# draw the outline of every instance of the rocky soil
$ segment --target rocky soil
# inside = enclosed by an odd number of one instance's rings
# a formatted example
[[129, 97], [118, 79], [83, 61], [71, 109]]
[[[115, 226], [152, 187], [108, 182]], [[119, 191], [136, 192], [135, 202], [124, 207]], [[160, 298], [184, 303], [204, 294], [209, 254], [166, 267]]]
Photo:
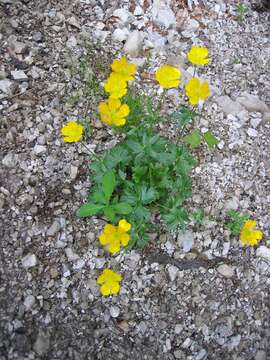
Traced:
[[[247, 11], [241, 20], [237, 8], [238, 1], [228, 0], [207, 1], [159, 0], [84, 0], [62, 1], [0, 0], [0, 83], [1, 139], [0, 198], [1, 226], [0, 273], [0, 359], [122, 359], [255, 360], [270, 359], [269, 290], [270, 280], [270, 214], [269, 210], [270, 200], [270, 66], [269, 13], [262, 3], [246, 1]], [[187, 205], [191, 208], [204, 208], [206, 216], [202, 226], [191, 225], [186, 232], [153, 234], [151, 243], [143, 250], [111, 257], [99, 246], [98, 237], [105, 222], [96, 218], [81, 220], [76, 217], [76, 210], [86, 199], [90, 183], [87, 175], [89, 157], [82, 144], [64, 144], [60, 136], [60, 129], [68, 120], [79, 119], [91, 123], [87, 146], [98, 154], [118, 140], [98, 119], [95, 109], [102, 96], [101, 84], [107, 76], [112, 59], [126, 53], [130, 60], [138, 65], [137, 85], [146, 95], [159, 88], [145, 74], [153, 73], [158, 66], [166, 62], [181, 67], [184, 79], [190, 77], [194, 71], [186, 62], [185, 54], [193, 44], [201, 44], [209, 48], [212, 63], [203, 70], [211, 85], [213, 95], [205, 105], [197, 125], [203, 131], [210, 129], [220, 140], [217, 150], [211, 151], [203, 147], [197, 152], [198, 164], [193, 172], [193, 197]], [[227, 209], [236, 209], [256, 219], [265, 236], [258, 248], [243, 248], [224, 226]], [[124, 276], [119, 297], [101, 298], [95, 280], [105, 266], [112, 267]], [[169, 90], [163, 111], [173, 111], [183, 100], [182, 90]], [[167, 123], [160, 131], [174, 139], [175, 126]], [[189, 260], [189, 266], [183, 266], [183, 260]], [[219, 257], [224, 258], [222, 263], [214, 261]]]

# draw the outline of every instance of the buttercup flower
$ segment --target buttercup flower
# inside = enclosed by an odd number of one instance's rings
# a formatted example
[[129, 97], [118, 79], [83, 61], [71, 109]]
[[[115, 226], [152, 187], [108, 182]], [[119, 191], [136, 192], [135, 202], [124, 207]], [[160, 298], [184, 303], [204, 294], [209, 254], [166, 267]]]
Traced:
[[124, 81], [134, 80], [134, 75], [136, 71], [136, 65], [134, 64], [129, 64], [127, 61], [126, 57], [122, 57], [121, 59], [114, 60], [111, 66], [113, 72], [119, 75], [123, 78]]
[[201, 47], [193, 46], [187, 55], [188, 59], [192, 64], [199, 65], [203, 65], [208, 64], [209, 60], [208, 55], [208, 49], [204, 47]]
[[114, 99], [118, 99], [124, 96], [127, 92], [127, 84], [125, 80], [124, 80], [122, 76], [116, 73], [111, 73], [109, 77], [105, 83], [104, 86], [105, 91], [110, 94], [110, 97]]
[[99, 236], [99, 240], [101, 244], [107, 246], [110, 253], [115, 254], [120, 251], [121, 244], [123, 246], [127, 246], [128, 243], [130, 239], [130, 234], [129, 236], [128, 232], [131, 228], [131, 224], [130, 224], [124, 219], [123, 219], [119, 221], [118, 226], [110, 225], [112, 224], [107, 224], [105, 225], [103, 233]]
[[66, 125], [62, 127], [61, 132], [63, 139], [64, 142], [76, 142], [80, 141], [83, 135], [84, 128], [83, 127], [83, 126], [74, 121], [71, 121], [66, 124]]
[[125, 125], [126, 121], [126, 117], [128, 116], [130, 111], [129, 107], [125, 104], [121, 104], [120, 100], [118, 99], [109, 98], [107, 102], [101, 102], [99, 105], [99, 112], [101, 119], [101, 121], [109, 125], [121, 126]]
[[155, 76], [157, 81], [163, 88], [167, 88], [178, 87], [180, 82], [181, 73], [180, 70], [175, 67], [168, 65], [163, 65], [156, 71]]
[[186, 84], [185, 88], [186, 94], [189, 98], [189, 103], [192, 105], [196, 105], [198, 104], [200, 100], [204, 100], [210, 96], [211, 94], [208, 83], [206, 82], [202, 82], [197, 78], [193, 78]]
[[255, 229], [257, 222], [254, 220], [247, 220], [244, 225], [240, 233], [240, 239], [243, 245], [248, 245], [255, 246], [261, 240], [263, 236], [263, 232], [261, 230], [257, 230]]
[[103, 296], [115, 295], [119, 293], [120, 289], [120, 283], [122, 279], [121, 275], [109, 269], [104, 269], [101, 275], [98, 277], [97, 282], [101, 286], [100, 291]]

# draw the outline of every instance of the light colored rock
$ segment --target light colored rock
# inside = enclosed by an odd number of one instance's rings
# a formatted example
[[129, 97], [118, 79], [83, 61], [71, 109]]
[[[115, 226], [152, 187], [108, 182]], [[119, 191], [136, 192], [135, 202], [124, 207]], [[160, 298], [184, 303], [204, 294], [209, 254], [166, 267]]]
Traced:
[[173, 265], [169, 265], [168, 268], [167, 268], [170, 280], [171, 281], [173, 282], [176, 278], [177, 277], [178, 269], [177, 267]]
[[145, 13], [144, 12], [141, 6], [137, 5], [135, 9], [133, 14], [136, 16], [141, 16]]
[[180, 324], [176, 324], [175, 327], [174, 331], [176, 335], [179, 335], [183, 330], [183, 326]]
[[70, 178], [73, 180], [75, 180], [77, 176], [78, 172], [78, 167], [73, 165], [71, 165], [70, 168]]
[[127, 23], [131, 15], [129, 11], [123, 8], [121, 9], [117, 9], [113, 12], [113, 16], [118, 18], [119, 20], [119, 22], [123, 23]]
[[127, 40], [127, 39], [129, 35], [129, 33], [128, 29], [124, 28], [122, 29], [115, 29], [115, 30], [112, 35], [113, 40], [116, 41], [122, 42]]
[[17, 157], [16, 155], [12, 153], [8, 153], [7, 156], [6, 154], [2, 160], [2, 163], [5, 167], [10, 168], [14, 168], [16, 166], [17, 162]]
[[258, 352], [257, 352], [254, 360], [265, 360], [267, 359], [266, 354], [266, 352], [262, 350], [258, 350]]
[[38, 262], [37, 258], [35, 254], [28, 254], [22, 258], [21, 263], [22, 261], [22, 266], [26, 269], [36, 266]]
[[255, 128], [257, 128], [260, 124], [262, 120], [261, 118], [252, 118], [250, 122], [252, 127]]
[[48, 151], [47, 150], [46, 146], [36, 144], [33, 149], [35, 154], [39, 156], [40, 155], [44, 154]]
[[111, 306], [110, 309], [110, 314], [112, 318], [117, 318], [119, 316], [120, 312], [120, 311], [119, 307], [115, 306]]
[[176, 26], [176, 18], [173, 11], [171, 9], [165, 2], [158, 0], [154, 0], [153, 3], [152, 11], [153, 21], [157, 26], [165, 27], [166, 29], [172, 27]]
[[7, 79], [3, 79], [5, 80], [0, 80], [0, 91], [6, 94], [11, 95], [12, 93], [12, 89], [13, 85], [12, 81], [11, 81]]
[[256, 255], [257, 257], [261, 257], [270, 261], [270, 248], [266, 248], [268, 247], [261, 245], [263, 246], [258, 247], [256, 251]]
[[50, 342], [49, 337], [48, 335], [41, 331], [40, 331], [36, 340], [33, 347], [35, 352], [40, 356], [44, 356], [49, 350], [50, 346]]
[[221, 96], [216, 99], [217, 104], [221, 107], [223, 112], [227, 115], [231, 114], [232, 115], [236, 115], [242, 111], [243, 109], [242, 105], [241, 104], [237, 102], [232, 100], [230, 97], [226, 95], [227, 96]]
[[230, 277], [234, 276], [234, 269], [233, 267], [226, 264], [223, 264], [218, 266], [217, 271], [223, 276], [227, 278], [232, 278]]
[[24, 301], [24, 304], [26, 311], [32, 310], [31, 309], [35, 303], [35, 298], [34, 296], [30, 294], [31, 295], [27, 295]]
[[60, 231], [61, 227], [61, 226], [58, 220], [55, 220], [52, 224], [47, 231], [47, 236], [53, 236]]
[[263, 120], [265, 123], [270, 122], [270, 110], [269, 112], [265, 112], [263, 115]]
[[145, 36], [143, 32], [135, 30], [136, 31], [131, 32], [129, 35], [124, 47], [124, 52], [129, 55], [133, 57], [137, 57], [139, 54], [140, 50], [141, 50], [144, 37]]
[[28, 79], [28, 78], [24, 71], [20, 70], [14, 70], [16, 71], [11, 71], [11, 75], [14, 80], [19, 81], [27, 81]]
[[194, 244], [194, 236], [193, 232], [189, 231], [182, 232], [184, 231], [182, 231], [178, 234], [177, 241], [179, 245], [180, 246], [182, 247], [184, 252], [189, 252], [192, 248]]
[[241, 335], [237, 334], [239, 335], [236, 335], [230, 338], [230, 339], [227, 345], [228, 350], [231, 351], [236, 348], [239, 344], [241, 340]]
[[252, 128], [248, 128], [247, 132], [248, 136], [254, 138], [258, 136], [258, 134], [257, 130], [256, 130]]
[[75, 261], [79, 259], [78, 253], [77, 255], [74, 251], [73, 253], [73, 250], [70, 248], [66, 248], [65, 251], [68, 261], [74, 262]]
[[73, 16], [69, 18], [68, 17], [67, 22], [68, 24], [78, 29], [82, 28], [81, 27], [77, 19]]
[[77, 45], [77, 41], [76, 37], [72, 35], [73, 36], [69, 37], [66, 43], [66, 47], [70, 49], [75, 48]]
[[234, 209], [232, 210], [237, 210], [239, 206], [239, 199], [237, 197], [234, 197], [230, 198], [230, 199], [226, 201], [225, 205], [225, 209], [227, 210]]
[[187, 22], [185, 26], [185, 30], [183, 32], [182, 30], [182, 35], [186, 38], [191, 38], [195, 35], [194, 34], [199, 27], [199, 22], [194, 19], [190, 18]]
[[246, 93], [245, 92], [242, 96], [238, 97], [237, 101], [245, 108], [249, 111], [252, 112], [259, 112], [263, 113], [269, 111], [269, 109], [267, 105], [262, 101], [258, 98], [258, 96]]
[[207, 354], [206, 350], [204, 349], [203, 349], [199, 351], [196, 355], [194, 360], [200, 360], [204, 359]]

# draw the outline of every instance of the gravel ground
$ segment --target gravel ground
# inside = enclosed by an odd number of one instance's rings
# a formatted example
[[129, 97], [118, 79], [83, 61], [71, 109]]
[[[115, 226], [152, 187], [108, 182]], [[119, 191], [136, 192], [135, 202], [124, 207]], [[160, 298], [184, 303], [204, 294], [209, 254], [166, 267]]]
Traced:
[[[0, 283], [0, 359], [122, 359], [259, 360], [270, 359], [269, 292], [270, 258], [269, 254], [270, 190], [270, 68], [269, 15], [266, 2], [246, 2], [248, 9], [242, 21], [238, 19], [237, 1], [188, 1], [188, 8], [183, 0], [159, 1], [142, 0], [124, 1], [89, 0], [63, 1], [0, 0], [0, 92], [1, 130], [0, 209], [1, 214]], [[81, 144], [63, 144], [58, 130], [69, 120], [90, 118], [92, 130], [87, 146], [98, 153], [115, 144], [117, 138], [97, 120], [96, 107], [102, 96], [99, 85], [107, 76], [112, 59], [125, 52], [140, 67], [136, 82], [145, 95], [158, 88], [143, 75], [166, 62], [183, 67], [184, 56], [192, 44], [203, 44], [209, 48], [212, 62], [205, 70], [205, 76], [211, 83], [213, 96], [206, 104], [197, 125], [203, 131], [210, 129], [220, 140], [219, 149], [211, 152], [203, 147], [197, 152], [198, 164], [193, 172], [193, 195], [187, 205], [191, 208], [204, 208], [206, 217], [202, 226], [190, 226], [186, 232], [153, 234], [151, 243], [143, 250], [109, 257], [99, 245], [97, 238], [105, 223], [96, 218], [81, 220], [76, 217], [76, 210], [86, 199], [89, 186], [87, 174], [88, 156]], [[243, 248], [224, 226], [226, 211], [232, 208], [254, 217], [264, 232], [264, 238], [259, 248]], [[95, 279], [106, 265], [123, 274], [123, 281], [119, 297], [101, 298]], [[181, 91], [169, 90], [163, 111], [171, 111], [181, 102]], [[175, 138], [175, 124], [166, 124], [160, 129], [167, 137]], [[193, 69], [186, 64], [183, 78], [191, 76]], [[190, 260], [188, 268], [182, 267], [185, 259]], [[223, 257], [223, 265], [214, 260]]]

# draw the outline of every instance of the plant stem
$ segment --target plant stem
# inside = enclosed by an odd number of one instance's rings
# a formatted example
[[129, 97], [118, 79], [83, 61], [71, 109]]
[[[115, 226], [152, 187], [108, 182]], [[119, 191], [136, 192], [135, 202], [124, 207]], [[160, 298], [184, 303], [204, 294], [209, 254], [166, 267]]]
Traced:
[[81, 141], [82, 146], [87, 150], [88, 154], [92, 155], [97, 161], [98, 159], [97, 155], [93, 152], [94, 151], [90, 149], [82, 142]]

